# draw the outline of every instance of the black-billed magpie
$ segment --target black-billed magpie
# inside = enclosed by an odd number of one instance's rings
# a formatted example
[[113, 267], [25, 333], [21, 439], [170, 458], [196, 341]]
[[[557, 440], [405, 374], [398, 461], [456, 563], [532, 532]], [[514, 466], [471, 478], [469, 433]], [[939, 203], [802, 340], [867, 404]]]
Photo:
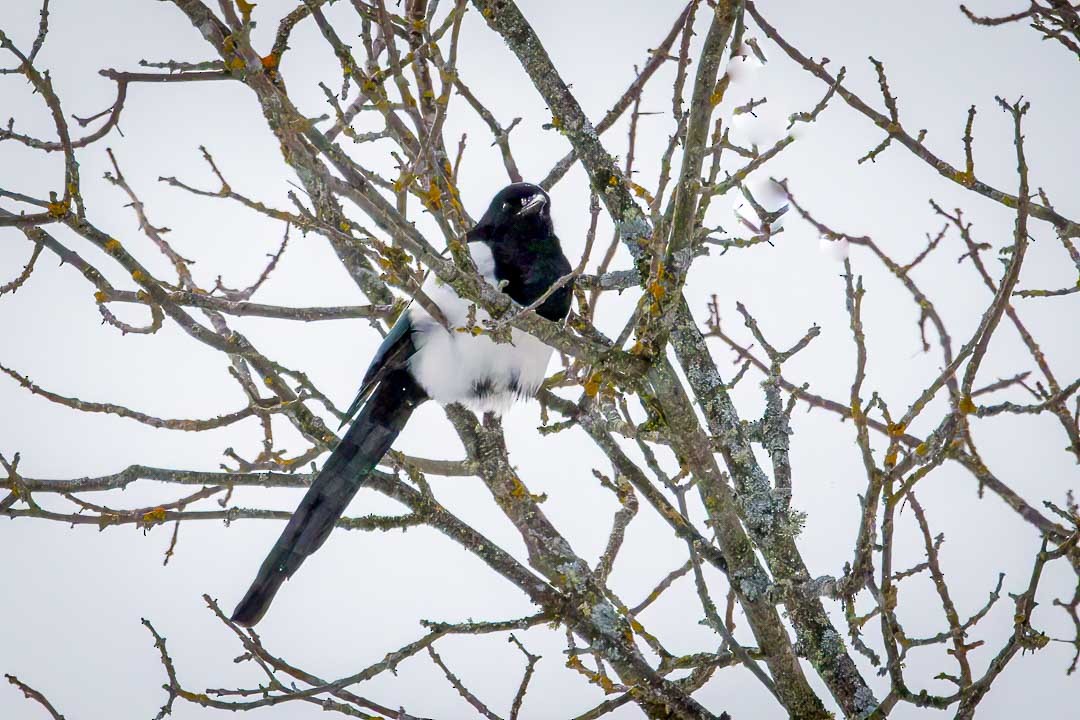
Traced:
[[[403, 312], [376, 352], [346, 417], [355, 419], [322, 468], [260, 568], [257, 577], [233, 613], [233, 622], [252, 627], [263, 617], [279, 588], [324, 541], [365, 479], [389, 449], [416, 407], [430, 398], [442, 404], [461, 403], [477, 411], [503, 413], [515, 399], [533, 397], [542, 382], [553, 349], [528, 334], [512, 328], [510, 343], [495, 343], [490, 337], [454, 330], [466, 326], [472, 305], [432, 275], [425, 283], [422, 291], [441, 310], [451, 329], [447, 329], [418, 304]], [[549, 195], [540, 187], [527, 183], [514, 183], [499, 192], [467, 238], [470, 254], [480, 274], [522, 306], [531, 305], [571, 269], [552, 227]], [[572, 288], [568, 282], [550, 294], [536, 309], [539, 315], [555, 322], [564, 319], [570, 310]], [[476, 322], [490, 318], [477, 308]]]

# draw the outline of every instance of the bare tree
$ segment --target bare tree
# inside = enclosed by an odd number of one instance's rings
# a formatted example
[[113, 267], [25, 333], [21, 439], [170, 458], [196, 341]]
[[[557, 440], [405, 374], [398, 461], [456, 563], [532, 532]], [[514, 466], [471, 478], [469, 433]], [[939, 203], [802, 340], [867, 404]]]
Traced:
[[[16, 118], [0, 131], [0, 140], [63, 156], [63, 173], [47, 198], [26, 194], [7, 173], [0, 188], [0, 224], [24, 235], [29, 259], [0, 292], [15, 293], [50, 254], [91, 286], [103, 321], [123, 333], [153, 334], [170, 324], [225, 359], [248, 404], [207, 419], [165, 419], [121, 405], [63, 396], [35, 383], [24, 369], [0, 369], [32, 393], [79, 412], [107, 413], [169, 430], [201, 431], [258, 418], [263, 447], [250, 457], [227, 449], [228, 465], [217, 471], [132, 465], [109, 476], [46, 480], [21, 474], [18, 454], [5, 448], [0, 515], [76, 525], [173, 526], [166, 562], [175, 550], [179, 526], [199, 520], [285, 519], [288, 513], [231, 504], [235, 486], [302, 488], [312, 479], [311, 463], [336, 444], [341, 410], [305, 373], [270, 357], [236, 328], [235, 317], [256, 316], [288, 323], [364, 318], [383, 333], [431, 272], [496, 319], [453, 330], [506, 340], [510, 326], [531, 333], [560, 351], [562, 365], [541, 390], [545, 433], [584, 432], [608, 462], [594, 477], [619, 500], [604, 554], [592, 560], [577, 554], [511, 461], [499, 419], [452, 406], [445, 411], [465, 450], [462, 461], [390, 453], [368, 485], [403, 506], [401, 514], [341, 518], [338, 526], [369, 531], [429, 525], [473, 554], [537, 607], [531, 616], [462, 622], [424, 621], [425, 634], [348, 677], [330, 678], [278, 656], [256, 633], [233, 625], [209, 595], [206, 604], [265, 677], [257, 687], [189, 689], [157, 628], [145, 619], [166, 676], [163, 718], [180, 702], [236, 711], [300, 702], [356, 718], [410, 718], [404, 698], [373, 699], [364, 683], [425, 653], [478, 716], [518, 718], [538, 660], [513, 632], [544, 625], [566, 637], [567, 682], [593, 683], [609, 697], [577, 718], [596, 718], [633, 703], [649, 718], [727, 718], [723, 707], [706, 707], [694, 696], [716, 673], [749, 671], [792, 718], [885, 717], [900, 703], [943, 709], [967, 719], [1013, 660], [1052, 641], [1032, 623], [1037, 603], [1070, 615], [1080, 657], [1080, 583], [1072, 597], [1048, 598], [1038, 587], [1045, 565], [1061, 562], [1080, 577], [1080, 519], [1074, 497], [1029, 498], [984, 462], [971, 430], [981, 419], [1006, 413], [1053, 418], [1070, 454], [1080, 462], [1080, 378], [1058, 374], [1023, 321], [1020, 299], [1052, 303], [1080, 288], [1019, 288], [1020, 271], [1033, 238], [1051, 239], [1080, 271], [1080, 222], [1061, 214], [1028, 172], [1023, 127], [1028, 102], [997, 99], [1014, 135], [985, 141], [1013, 147], [1017, 178], [1010, 188], [993, 187], [975, 173], [974, 105], [967, 116], [962, 147], [933, 146], [902, 118], [883, 63], [873, 58], [881, 97], [863, 98], [845, 84], [845, 72], [786, 40], [780, 11], [765, 14], [753, 1], [691, 0], [681, 7], [618, 101], [596, 123], [588, 119], [525, 16], [512, 0], [301, 1], [278, 22], [273, 46], [255, 48], [250, 35], [260, 9], [245, 0], [170, 0], [178, 22], [187, 22], [206, 40], [206, 60], [146, 62], [138, 69], [100, 71], [116, 85], [114, 102], [89, 118], [70, 115], [38, 58], [49, 32], [49, 1], [43, 0], [39, 32], [28, 48], [0, 33], [6, 73], [25, 77], [52, 118], [54, 138], [26, 134]], [[78, 153], [92, 143], [114, 140], [133, 84], [241, 83], [256, 99], [298, 184], [289, 208], [254, 199], [203, 149], [212, 184], [161, 177], [178, 191], [238, 204], [283, 225], [282, 244], [248, 288], [200, 285], [112, 154], [106, 181], [120, 191], [150, 243], [97, 226], [84, 203]], [[585, 167], [592, 192], [591, 227], [574, 273], [576, 308], [560, 326], [513, 302], [478, 276], [461, 241], [471, 223], [457, 181], [469, 144], [445, 137], [449, 113], [476, 113], [489, 128], [510, 181], [519, 181], [512, 107], [487, 107], [459, 75], [460, 31], [477, 14], [508, 46], [552, 114], [547, 128], [563, 135], [570, 148], [539, 184], [551, 189], [576, 162]], [[842, 102], [880, 130], [881, 140], [863, 159], [904, 152], [971, 193], [972, 202], [1001, 204], [1015, 214], [1012, 241], [993, 262], [990, 245], [975, 236], [962, 211], [931, 203], [942, 226], [910, 260], [891, 257], [876, 241], [808, 208], [792, 182], [773, 180], [779, 203], [755, 195], [748, 183], [797, 140], [794, 131]], [[847, 397], [817, 395], [787, 364], [820, 334], [815, 325], [800, 338], [770, 338], [744, 304], [736, 306], [750, 338], [741, 340], [720, 317], [729, 297], [693, 312], [682, 292], [696, 260], [712, 252], [762, 252], [783, 232], [782, 220], [808, 223], [845, 255], [835, 301], [846, 306], [856, 370]], [[918, 485], [943, 467], [963, 468], [979, 491], [998, 496], [1043, 539], [1026, 579], [999, 579], [983, 607], [964, 613], [953, 602], [932, 520], [939, 509], [919, 503]], [[792, 504], [791, 415], [801, 404], [822, 422], [843, 418], [865, 469], [861, 522], [844, 564], [828, 576], [811, 573], [799, 548], [802, 514]], [[788, 128], [767, 144], [742, 147], [731, 139], [724, 102], [739, 64], [766, 59], [797, 64], [820, 89], [820, 102], [791, 114]], [[867, 367], [896, 361], [869, 356], [862, 301], [869, 292], [896, 292], [916, 304], [923, 352], [940, 355], [941, 373], [911, 398], [885, 398], [866, 384]], [[297, 233], [326, 239], [366, 304], [330, 307], [267, 304], [254, 299]], [[436, 651], [446, 636], [503, 633], [521, 650], [525, 670], [510, 707], [498, 707], [476, 694]], [[641, 512], [655, 513], [685, 545], [685, 558], [643, 598], [620, 598], [608, 581], [630, 523]], [[476, 476], [525, 542], [527, 561], [496, 545], [441, 504], [427, 476]], [[684, 575], [692, 577], [700, 604], [686, 613], [715, 631], [713, 642], [688, 654], [673, 653], [638, 617]], [[296, 106], [288, 89], [310, 80], [288, 75], [291, 33], [302, 24], [314, 25], [340, 65], [340, 88], [319, 84], [327, 106], [315, 111]], [[944, 262], [950, 244], [988, 289], [964, 308], [975, 331], [950, 330], [932, 299], [919, 288], [918, 271]], [[667, 151], [652, 159], [635, 156], [643, 89], [666, 62], [676, 66]], [[1070, 2], [1052, 0], [997, 19], [962, 11], [978, 26], [1029, 21], [1040, 34], [1080, 56], [1080, 15]], [[927, 575], [941, 600], [940, 632], [919, 638], [905, 632], [896, 588]], [[999, 330], [1012, 326], [1032, 358], [1030, 370], [990, 382], [981, 371]], [[910, 650], [939, 645], [949, 694], [930, 694], [904, 667]], [[985, 663], [973, 660], [982, 621], [998, 602], [1015, 606], [1007, 638]], [[627, 291], [637, 300], [614, 337], [592, 322], [606, 296]], [[899, 522], [912, 523], [925, 543], [925, 560], [909, 568], [893, 560]], [[766, 412], [749, 418], [731, 400], [730, 389], [755, 373], [761, 376]], [[124, 507], [106, 499], [135, 482], [158, 483], [162, 499], [150, 507]], [[712, 227], [718, 199], [739, 194], [748, 207], [734, 231]], [[602, 135], [629, 112], [629, 139], [621, 164]], [[894, 287], [868, 288], [853, 266], [880, 263], [896, 280]], [[287, 455], [274, 438], [284, 422], [306, 438], [307, 449]], [[8, 680], [55, 718], [62, 717], [43, 695], [11, 674]], [[736, 353], [735, 373], [715, 360], [708, 343]], [[635, 169], [648, 162], [655, 168], [656, 186], [635, 183]], [[596, 239], [601, 212], [609, 216], [615, 232], [606, 244]], [[730, 112], [744, 115], [765, 101], [750, 96]], [[152, 251], [168, 259], [169, 275], [153, 272]], [[124, 320], [123, 305], [143, 308], [145, 321]], [[612, 267], [621, 246], [633, 264]], [[816, 674], [830, 696], [816, 693], [809, 674]], [[705, 569], [720, 570], [727, 583], [710, 581]], [[733, 173], [720, 163], [738, 157]]]

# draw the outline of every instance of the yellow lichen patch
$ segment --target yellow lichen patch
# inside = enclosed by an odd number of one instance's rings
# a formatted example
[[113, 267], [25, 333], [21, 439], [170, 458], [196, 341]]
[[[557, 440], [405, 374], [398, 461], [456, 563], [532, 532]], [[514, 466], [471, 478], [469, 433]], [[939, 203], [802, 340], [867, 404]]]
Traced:
[[122, 247], [120, 242], [114, 238], [110, 238], [104, 245], [104, 249], [110, 253], [115, 252]]
[[340, 230], [347, 233], [351, 231], [351, 225], [347, 221], [343, 220], [339, 223]]
[[551, 126], [554, 128], [561, 131], [563, 126], [562, 120], [556, 116], [552, 116]]
[[1031, 634], [1025, 636], [1024, 642], [1032, 649], [1040, 649], [1045, 647], [1050, 641], [1050, 637], [1044, 633], [1033, 630]]
[[256, 3], [249, 2], [246, 0], [236, 0], [236, 4], [241, 13], [244, 22], [249, 22], [251, 17], [252, 11], [256, 7]]
[[100, 531], [110, 526], [119, 524], [121, 519], [117, 513], [109, 512], [102, 512], [98, 519], [98, 526]]
[[512, 480], [511, 495], [516, 498], [522, 498], [528, 495], [527, 489], [516, 476]]
[[274, 52], [261, 58], [261, 63], [264, 69], [269, 70], [275, 70], [279, 67], [280, 61], [280, 56]]
[[427, 189], [422, 198], [425, 205], [430, 209], [436, 210], [440, 208], [442, 204], [441, 200], [442, 196], [442, 191], [434, 181], [431, 181]]
[[965, 414], [972, 414], [976, 412], [977, 408], [974, 402], [970, 396], [966, 396], [961, 399], [958, 405], [958, 409]]
[[898, 585], [892, 585], [885, 593], [885, 604], [884, 608], [887, 612], [895, 609], [897, 605], [898, 595]]
[[396, 268], [408, 266], [412, 259], [408, 253], [397, 247], [382, 245], [380, 244], [379, 249], [381, 253], [380, 257], [380, 261], [385, 260], [389, 265], [383, 266]]
[[599, 373], [593, 373], [586, 381], [583, 386], [583, 388], [587, 396], [591, 397], [595, 397], [600, 390], [601, 378]]
[[952, 179], [966, 187], [970, 187], [974, 184], [975, 180], [973, 173], [965, 171], [958, 171], [953, 174]]
[[723, 101], [723, 99], [731, 81], [731, 75], [726, 73], [719, 81], [716, 85], [714, 91], [710, 96], [709, 101], [710, 105], [714, 107]]
[[144, 273], [140, 270], [136, 269], [131, 274], [132, 279], [138, 282], [142, 282], [146, 277]]
[[644, 199], [651, 204], [654, 200], [654, 196], [644, 187], [635, 183], [631, 182], [630, 185], [636, 195]]
[[925, 456], [929, 451], [929, 447], [926, 442], [921, 442], [915, 449], [915, 453], [920, 456]]
[[107, 294], [103, 291], [100, 290], [94, 293], [94, 297], [97, 302], [102, 303], [106, 302], [108, 298]]
[[233, 71], [236, 72], [242, 71], [245, 67], [243, 59], [238, 56], [234, 56], [228, 63], [228, 68]]
[[159, 506], [147, 512], [142, 515], [142, 523], [147, 526], [159, 523], [164, 522], [167, 516], [165, 508]]
[[903, 423], [888, 424], [887, 432], [889, 436], [895, 438], [903, 436], [907, 426]]
[[650, 294], [654, 299], [655, 301], [659, 301], [666, 295], [666, 290], [660, 282], [654, 282], [649, 285], [648, 290]]
[[51, 202], [47, 204], [48, 214], [55, 218], [61, 218], [68, 214], [70, 207], [70, 202], [66, 200], [61, 201]]
[[893, 449], [886, 454], [884, 461], [885, 466], [890, 468], [895, 466], [897, 464], [898, 454], [898, 449]]
[[618, 177], [613, 174], [609, 176], [608, 185], [614, 187], [618, 186], [619, 182]]
[[274, 381], [273, 377], [267, 376], [264, 380], [264, 384], [269, 387], [273, 387]]

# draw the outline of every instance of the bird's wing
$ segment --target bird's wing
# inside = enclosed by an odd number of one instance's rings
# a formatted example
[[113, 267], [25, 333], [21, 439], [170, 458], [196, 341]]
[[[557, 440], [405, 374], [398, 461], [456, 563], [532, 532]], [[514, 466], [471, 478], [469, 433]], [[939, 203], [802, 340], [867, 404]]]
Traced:
[[412, 341], [413, 327], [408, 310], [405, 310], [386, 336], [374, 355], [362, 381], [361, 386], [354, 400], [346, 412], [341, 427], [353, 419], [380, 381], [391, 371], [406, 368], [409, 358], [417, 351]]

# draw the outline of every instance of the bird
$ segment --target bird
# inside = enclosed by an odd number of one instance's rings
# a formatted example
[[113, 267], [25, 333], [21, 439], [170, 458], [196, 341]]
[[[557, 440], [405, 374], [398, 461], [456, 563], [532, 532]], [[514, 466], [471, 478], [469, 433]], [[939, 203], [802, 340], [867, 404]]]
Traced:
[[[418, 302], [406, 309], [388, 332], [363, 376], [357, 396], [345, 414], [349, 427], [321, 469], [259, 569], [258, 574], [230, 618], [234, 623], [251, 628], [263, 618], [280, 587], [326, 540], [339, 517], [398, 436], [417, 407], [431, 399], [443, 405], [460, 403], [475, 411], [501, 415], [516, 401], [534, 396], [543, 381], [553, 349], [527, 333], [511, 327], [510, 342], [496, 342], [488, 335], [456, 330], [491, 318], [431, 273], [422, 286], [422, 292], [441, 312], [445, 325]], [[523, 307], [537, 304], [536, 313], [550, 321], [561, 322], [569, 314], [573, 288], [571, 267], [553, 230], [550, 195], [537, 185], [518, 181], [498, 191], [478, 223], [466, 234], [467, 248], [480, 275]]]

